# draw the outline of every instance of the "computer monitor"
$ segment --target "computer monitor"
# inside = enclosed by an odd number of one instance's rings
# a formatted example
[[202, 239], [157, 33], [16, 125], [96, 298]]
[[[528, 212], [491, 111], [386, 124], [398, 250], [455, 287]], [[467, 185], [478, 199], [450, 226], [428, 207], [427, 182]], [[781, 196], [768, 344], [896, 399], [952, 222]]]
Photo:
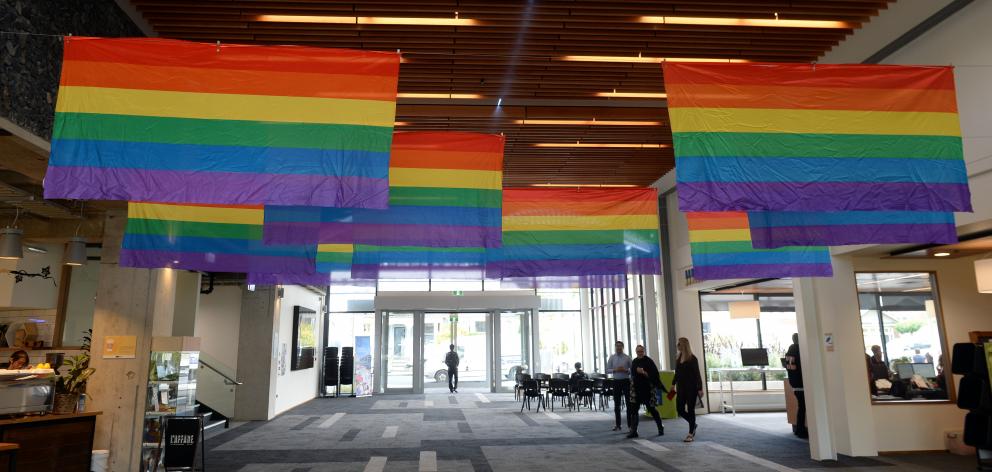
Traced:
[[913, 364], [896, 364], [896, 371], [900, 379], [904, 380], [908, 380], [913, 376], [914, 372]]
[[912, 365], [913, 373], [921, 376], [926, 379], [936, 378], [936, 374], [934, 364], [930, 363], [914, 363]]
[[768, 354], [766, 348], [742, 348], [741, 350], [742, 366], [769, 366]]

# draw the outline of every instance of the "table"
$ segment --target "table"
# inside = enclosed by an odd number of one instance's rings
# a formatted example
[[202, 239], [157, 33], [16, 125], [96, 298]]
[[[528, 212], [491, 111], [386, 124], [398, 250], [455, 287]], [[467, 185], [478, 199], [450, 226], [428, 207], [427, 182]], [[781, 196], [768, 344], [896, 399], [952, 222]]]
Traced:
[[785, 368], [769, 368], [743, 367], [741, 368], [717, 368], [709, 369], [710, 377], [710, 381], [712, 381], [712, 374], [717, 374], [717, 380], [720, 385], [720, 400], [721, 412], [725, 413], [729, 409], [735, 417], [736, 411], [734, 399], [733, 377], [726, 378], [730, 389], [730, 404], [725, 401], [723, 385], [724, 379], [724, 374], [728, 373], [751, 372], [759, 372], [765, 374], [771, 373], [786, 372]]
[[16, 472], [89, 472], [96, 418], [101, 412], [86, 412], [66, 415], [27, 416], [20, 418], [0, 420], [0, 442], [17, 444], [19, 448], [16, 458]]

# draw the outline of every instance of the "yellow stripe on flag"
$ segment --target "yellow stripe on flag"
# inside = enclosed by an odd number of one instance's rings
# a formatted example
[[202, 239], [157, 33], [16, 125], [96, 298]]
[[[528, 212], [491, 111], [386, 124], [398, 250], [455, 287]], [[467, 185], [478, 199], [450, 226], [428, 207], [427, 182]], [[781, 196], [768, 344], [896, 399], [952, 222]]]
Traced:
[[699, 242], [717, 242], [740, 241], [751, 241], [750, 229], [745, 228], [743, 229], [729, 229], [707, 230], [694, 230], [689, 232], [690, 242], [694, 243]]
[[132, 219], [142, 219], [212, 223], [253, 225], [264, 225], [264, 210], [260, 207], [243, 207], [183, 205], [129, 202], [128, 209], [128, 217]]
[[502, 171], [494, 171], [465, 170], [451, 169], [432, 169], [398, 168], [392, 167], [389, 171], [389, 187], [417, 187], [450, 188], [491, 189], [498, 190], [502, 189]]
[[793, 133], [830, 134], [918, 135], [925, 136], [961, 136], [959, 120], [957, 113], [925, 112], [889, 112], [865, 110], [827, 110], [736, 108], [670, 108], [669, 112], [673, 132]]
[[352, 244], [318, 244], [318, 253], [353, 253], [354, 251]]
[[63, 86], [59, 89], [56, 111], [66, 113], [84, 113], [205, 119], [361, 125], [369, 126], [393, 127], [395, 116], [395, 102], [386, 101], [303, 97], [201, 93], [72, 86]]

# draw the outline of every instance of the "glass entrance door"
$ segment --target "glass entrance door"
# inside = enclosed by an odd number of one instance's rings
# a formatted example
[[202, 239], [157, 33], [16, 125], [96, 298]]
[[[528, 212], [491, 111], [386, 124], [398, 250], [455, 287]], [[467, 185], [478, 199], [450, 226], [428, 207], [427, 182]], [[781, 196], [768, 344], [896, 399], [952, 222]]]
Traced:
[[494, 324], [495, 329], [494, 344], [495, 350], [492, 376], [491, 391], [496, 392], [511, 392], [516, 382], [516, 373], [529, 371], [530, 361], [530, 310], [518, 310], [516, 311], [502, 311], [494, 312], [495, 319]]
[[491, 354], [491, 331], [489, 327], [489, 313], [481, 312], [443, 313], [424, 313], [424, 373], [424, 393], [448, 393], [448, 372], [444, 359], [453, 343], [459, 358], [457, 374], [459, 392], [474, 391], [489, 391], [489, 369]]
[[383, 312], [382, 327], [382, 340], [380, 357], [383, 363], [383, 390], [388, 393], [414, 393], [417, 389], [416, 377], [422, 369], [415, 368], [420, 360], [420, 343], [416, 335], [418, 326], [416, 313], [408, 312]]

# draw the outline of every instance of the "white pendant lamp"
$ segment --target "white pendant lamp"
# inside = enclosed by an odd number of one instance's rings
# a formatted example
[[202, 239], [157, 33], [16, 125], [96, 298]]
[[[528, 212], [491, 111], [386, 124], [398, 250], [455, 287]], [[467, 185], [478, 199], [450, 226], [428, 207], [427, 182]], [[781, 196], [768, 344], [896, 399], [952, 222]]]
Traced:
[[7, 227], [0, 230], [0, 259], [14, 260], [15, 259], [21, 259], [23, 256], [22, 242], [23, 230], [17, 228]]
[[975, 261], [975, 272], [978, 291], [979, 293], [992, 294], [992, 257]]
[[63, 264], [71, 266], [81, 266], [85, 264], [87, 260], [86, 245], [86, 239], [76, 236], [71, 238], [65, 245], [63, 257]]
[[760, 317], [760, 303], [757, 301], [736, 301], [729, 303], [729, 313], [731, 319], [755, 319]]

